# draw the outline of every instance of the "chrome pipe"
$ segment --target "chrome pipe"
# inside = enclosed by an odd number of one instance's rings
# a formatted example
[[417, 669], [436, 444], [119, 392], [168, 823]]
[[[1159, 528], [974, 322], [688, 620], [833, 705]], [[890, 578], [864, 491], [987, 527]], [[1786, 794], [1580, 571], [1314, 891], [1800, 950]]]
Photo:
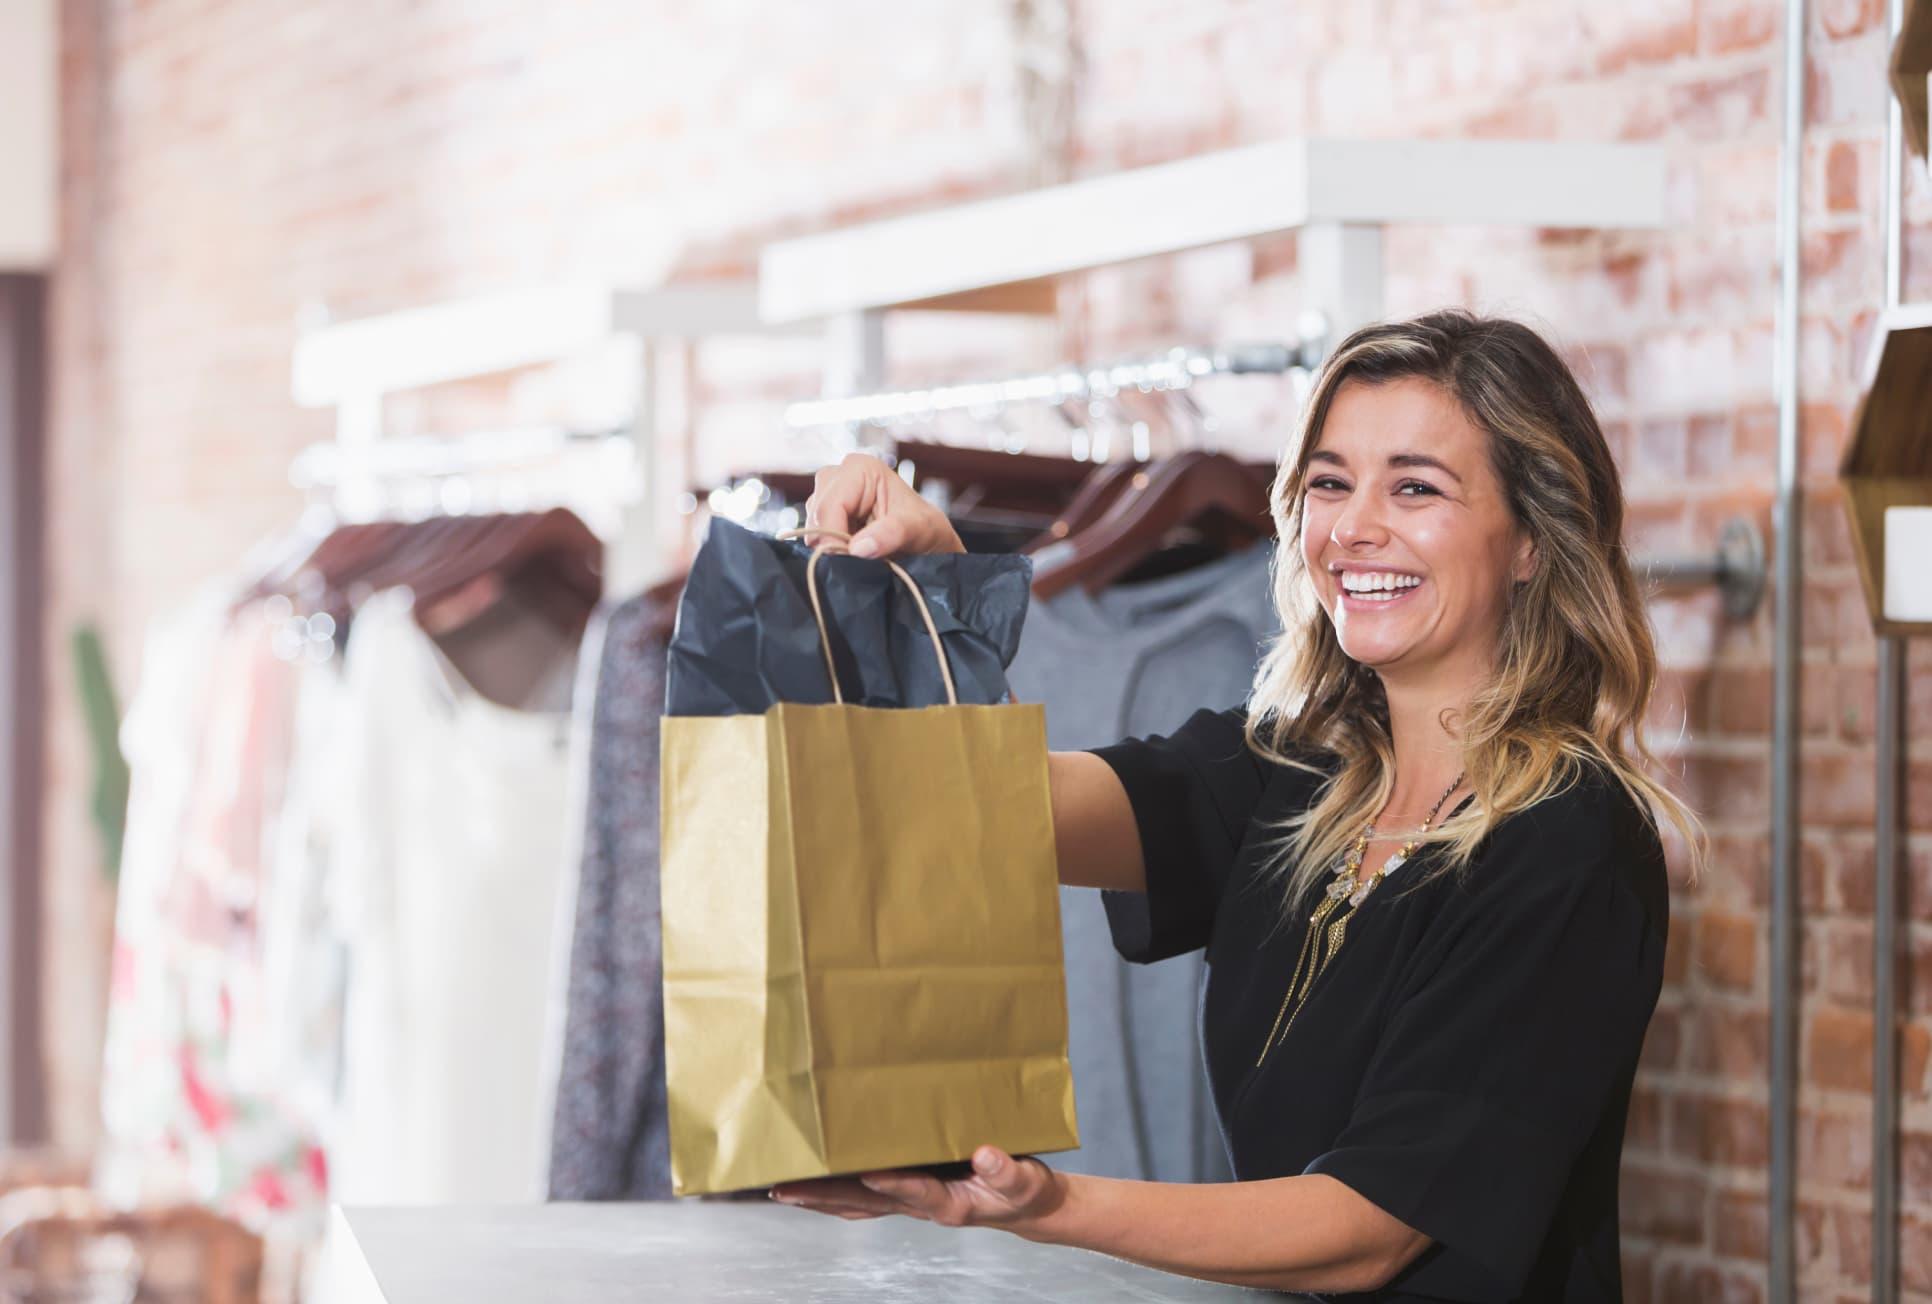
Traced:
[[[1902, 756], [1906, 650], [1900, 638], [1886, 636], [1878, 638], [1875, 696], [1876, 729], [1873, 1065], [1871, 1254], [1872, 1300], [1885, 1304], [1897, 1300], [1899, 1291], [1899, 1155], [1900, 1089], [1898, 1059], [1898, 881], [1901, 870]], [[1901, 109], [1895, 95], [1889, 95], [1883, 155], [1882, 224], [1884, 235], [1885, 307], [1896, 308], [1901, 299], [1903, 138]], [[1903, 0], [1889, 0], [1888, 29], [1894, 44], [1904, 22]]]
[[1716, 551], [1700, 556], [1665, 556], [1637, 560], [1633, 565], [1640, 576], [1652, 586], [1666, 589], [1715, 585], [1720, 591], [1726, 616], [1739, 621], [1753, 616], [1761, 602], [1766, 578], [1763, 540], [1755, 524], [1743, 516], [1728, 521], [1721, 530]]
[[1297, 341], [1237, 344], [1211, 349], [1178, 347], [1159, 355], [1096, 365], [1070, 366], [1035, 374], [882, 393], [844, 395], [792, 403], [785, 411], [786, 424], [794, 429], [918, 420], [946, 412], [984, 410], [1023, 404], [1059, 404], [1131, 390], [1184, 390], [1197, 380], [1214, 375], [1281, 374], [1318, 365], [1326, 337], [1313, 333]]
[[1872, 1243], [1872, 1299], [1879, 1304], [1897, 1301], [1899, 1291], [1899, 1076], [1897, 1020], [1898, 922], [1898, 873], [1901, 845], [1901, 810], [1902, 706], [1906, 655], [1902, 639], [1887, 637], [1879, 640], [1877, 674], [1877, 738], [1874, 963]]
[[1771, 1040], [1768, 1300], [1775, 1304], [1795, 1301], [1795, 1206], [1798, 1019], [1800, 1006], [1798, 949], [1799, 869], [1798, 765], [1801, 605], [1800, 574], [1802, 505], [1799, 472], [1799, 363], [1803, 133], [1805, 113], [1806, 0], [1786, 0], [1784, 42], [1784, 108], [1779, 166], [1779, 224], [1780, 290], [1777, 307], [1776, 382], [1779, 415], [1775, 507], [1775, 592], [1773, 646], [1773, 744], [1771, 785]]

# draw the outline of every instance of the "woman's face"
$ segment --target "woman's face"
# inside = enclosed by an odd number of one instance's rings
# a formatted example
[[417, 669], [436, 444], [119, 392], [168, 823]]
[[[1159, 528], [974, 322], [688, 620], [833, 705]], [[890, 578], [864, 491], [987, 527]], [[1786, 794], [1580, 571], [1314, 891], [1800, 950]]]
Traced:
[[1491, 664], [1510, 585], [1532, 573], [1532, 549], [1510, 510], [1488, 453], [1488, 436], [1470, 421], [1457, 401], [1433, 381], [1407, 378], [1379, 384], [1345, 380], [1331, 401], [1324, 427], [1306, 466], [1301, 544], [1308, 571], [1345, 653], [1384, 677], [1423, 680], [1484, 673]]

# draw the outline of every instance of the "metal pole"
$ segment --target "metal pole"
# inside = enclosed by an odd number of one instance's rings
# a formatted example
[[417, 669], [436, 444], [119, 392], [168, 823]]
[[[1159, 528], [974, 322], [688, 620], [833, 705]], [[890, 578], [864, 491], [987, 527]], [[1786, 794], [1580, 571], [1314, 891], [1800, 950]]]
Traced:
[[1887, 637], [1879, 640], [1877, 674], [1877, 738], [1874, 962], [1872, 1268], [1872, 1299], [1880, 1304], [1898, 1299], [1898, 1134], [1899, 1112], [1896, 985], [1898, 942], [1897, 872], [1900, 848], [1900, 767], [1905, 650], [1901, 639]]
[[1175, 348], [1161, 355], [1102, 364], [1085, 364], [1001, 379], [943, 384], [916, 389], [866, 393], [838, 391], [836, 379], [827, 379], [828, 397], [792, 403], [785, 412], [786, 423], [795, 429], [868, 423], [879, 424], [949, 412], [981, 410], [1023, 403], [1057, 404], [1130, 390], [1183, 390], [1197, 379], [1213, 375], [1283, 374], [1297, 368], [1311, 368], [1318, 363], [1322, 338], [1307, 337], [1292, 344], [1267, 342], [1233, 345], [1212, 349]]
[[[1898, 877], [1900, 865], [1902, 713], [1905, 684], [1905, 649], [1899, 638], [1887, 636], [1878, 639], [1875, 702], [1876, 720], [1873, 1087], [1872, 1298], [1882, 1304], [1897, 1300], [1899, 1276], [1899, 1178], [1898, 1165], [1899, 1079], [1897, 1044]], [[1902, 133], [1901, 110], [1895, 96], [1887, 95], [1882, 220], [1885, 239], [1885, 305], [1888, 310], [1899, 305], [1901, 290], [1901, 243]], [[1903, 0], [1890, 0], [1888, 29], [1895, 41], [1903, 23]]]
[[1799, 825], [1797, 747], [1799, 718], [1801, 505], [1798, 425], [1801, 225], [1806, 11], [1804, 0], [1787, 0], [1784, 42], [1784, 119], [1779, 164], [1779, 240], [1780, 262], [1776, 378], [1779, 413], [1776, 502], [1771, 867], [1771, 1037], [1769, 1219], [1771, 1250], [1768, 1297], [1773, 1304], [1790, 1304], [1795, 1298], [1795, 1163], [1799, 978], [1797, 935]]

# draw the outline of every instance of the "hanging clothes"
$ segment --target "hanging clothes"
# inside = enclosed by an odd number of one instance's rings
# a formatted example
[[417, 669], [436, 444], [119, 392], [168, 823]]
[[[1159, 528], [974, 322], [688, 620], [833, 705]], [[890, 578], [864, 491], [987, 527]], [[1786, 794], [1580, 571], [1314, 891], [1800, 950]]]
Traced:
[[671, 1197], [665, 1073], [659, 886], [659, 739], [665, 698], [666, 610], [647, 594], [611, 607], [601, 619], [601, 635], [586, 638], [587, 665], [594, 658], [594, 681], [580, 698], [579, 735], [587, 738], [581, 844], [571, 916], [561, 1046], [557, 1057], [548, 1192], [552, 1200], [657, 1200]]
[[124, 861], [118, 890], [102, 1089], [103, 1131], [96, 1181], [116, 1204], [176, 1199], [200, 1202], [260, 1229], [316, 1229], [325, 1206], [327, 1170], [313, 1126], [250, 1051], [250, 1034], [270, 1019], [262, 973], [262, 906], [271, 870], [291, 748], [297, 667], [273, 652], [273, 629], [254, 606], [230, 614], [227, 593], [210, 590], [149, 640], [140, 688], [122, 732], [132, 776]]
[[340, 1126], [344, 1021], [352, 938], [340, 913], [331, 875], [337, 863], [331, 839], [349, 795], [356, 758], [346, 750], [341, 723], [349, 704], [341, 659], [331, 651], [325, 660], [311, 655], [298, 677], [294, 718], [294, 742], [261, 921], [264, 1020], [242, 1042], [263, 1078], [272, 1078], [325, 1139]]
[[346, 656], [344, 736], [351, 787], [330, 837], [341, 916], [355, 941], [349, 977], [341, 1128], [334, 1147], [338, 1200], [359, 1203], [520, 1202], [542, 1195], [541, 1049], [553, 919], [562, 878], [568, 714], [501, 707], [475, 693], [413, 619], [409, 594], [392, 590], [367, 599], [357, 613]]
[[[1088, 749], [1124, 738], [1170, 731], [1204, 704], [1231, 705], [1246, 701], [1263, 645], [1277, 628], [1270, 587], [1271, 545], [1260, 544], [1181, 573], [1090, 593], [1077, 585], [1032, 607], [1009, 678], [1017, 699], [1045, 704], [1049, 747], [1058, 750]], [[1215, 1118], [1198, 1044], [1198, 1012], [1203, 970], [1198, 953], [1152, 966], [1128, 965], [1115, 952], [1101, 896], [1088, 888], [1061, 889], [1070, 1022], [1070, 1045], [1082, 1147], [1049, 1160], [1066, 1171], [1121, 1178], [1191, 1182], [1227, 1180], [1230, 1170]]]

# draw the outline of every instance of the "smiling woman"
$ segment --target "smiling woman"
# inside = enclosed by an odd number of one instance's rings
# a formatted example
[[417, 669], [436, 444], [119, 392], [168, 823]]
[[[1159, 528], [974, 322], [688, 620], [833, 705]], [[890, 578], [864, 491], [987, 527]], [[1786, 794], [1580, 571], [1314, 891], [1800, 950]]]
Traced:
[[[1125, 1182], [1065, 1173], [983, 1146], [960, 1178], [894, 1172], [781, 1187], [776, 1198], [852, 1219], [900, 1214], [1085, 1247], [1182, 1274], [1237, 1284], [1395, 1300], [1621, 1300], [1617, 1179], [1632, 1077], [1661, 982], [1668, 902], [1659, 817], [1682, 831], [1694, 874], [1702, 854], [1696, 819], [1650, 776], [1638, 728], [1657, 673], [1647, 618], [1621, 542], [1622, 498], [1611, 456], [1582, 391], [1547, 342], [1515, 322], [1447, 312], [1358, 330], [1326, 362], [1276, 481], [1276, 599], [1285, 633], [1263, 663], [1246, 709], [1200, 712], [1172, 735], [1051, 757], [1061, 882], [1105, 889], [1117, 949], [1143, 963], [1206, 949], [1202, 1047], [1236, 1181], [1218, 1186]], [[812, 514], [831, 528], [861, 527], [855, 553], [958, 548], [946, 519], [871, 458], [822, 472]]]

